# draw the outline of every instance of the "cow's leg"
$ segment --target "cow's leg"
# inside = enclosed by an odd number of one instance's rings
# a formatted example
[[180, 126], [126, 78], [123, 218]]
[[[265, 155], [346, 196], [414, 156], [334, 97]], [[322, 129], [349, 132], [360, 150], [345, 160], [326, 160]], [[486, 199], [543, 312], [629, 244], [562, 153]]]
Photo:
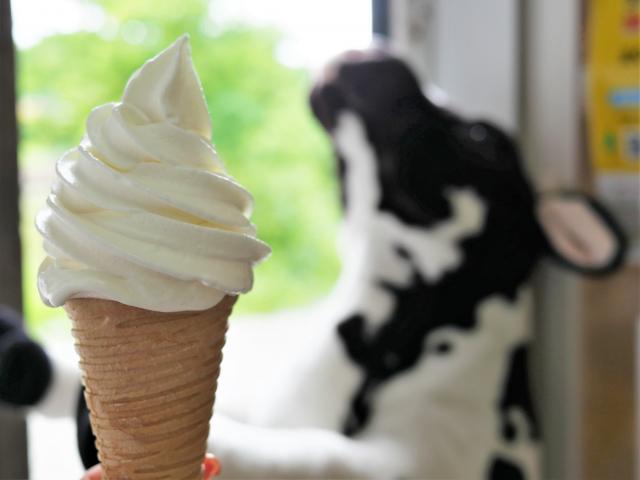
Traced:
[[208, 448], [221, 460], [223, 478], [386, 478], [408, 476], [407, 468], [411, 463], [406, 459], [402, 449], [392, 444], [372, 441], [365, 442], [350, 438], [336, 432], [318, 429], [276, 429], [256, 427], [235, 421], [220, 415], [214, 415]]

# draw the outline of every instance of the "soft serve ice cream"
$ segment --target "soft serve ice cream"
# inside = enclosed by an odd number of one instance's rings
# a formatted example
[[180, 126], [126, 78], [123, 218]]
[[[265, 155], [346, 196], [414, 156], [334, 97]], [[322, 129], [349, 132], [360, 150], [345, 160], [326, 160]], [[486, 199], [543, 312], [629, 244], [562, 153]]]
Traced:
[[253, 265], [270, 254], [269, 247], [256, 238], [256, 229], [249, 219], [252, 207], [252, 196], [229, 176], [211, 144], [211, 125], [201, 86], [192, 64], [188, 38], [183, 36], [133, 74], [126, 86], [122, 100], [97, 107], [90, 113], [86, 126], [86, 136], [78, 147], [67, 152], [56, 162], [57, 177], [47, 201], [47, 207], [37, 215], [36, 225], [43, 237], [47, 257], [39, 269], [38, 286], [43, 302], [58, 307], [73, 298], [93, 298], [113, 300], [127, 305], [160, 312], [203, 310], [214, 306], [227, 294], [235, 295], [252, 289]]

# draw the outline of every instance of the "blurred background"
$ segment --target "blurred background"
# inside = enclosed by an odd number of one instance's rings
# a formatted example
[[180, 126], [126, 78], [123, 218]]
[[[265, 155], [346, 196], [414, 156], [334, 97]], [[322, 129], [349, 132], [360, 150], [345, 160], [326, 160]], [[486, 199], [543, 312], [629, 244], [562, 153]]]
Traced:
[[[631, 237], [631, 253], [626, 268], [609, 279], [586, 281], [545, 264], [537, 275], [537, 393], [546, 437], [545, 478], [631, 478], [636, 472], [638, 429], [635, 359], [640, 339], [636, 325], [639, 313], [639, 175], [640, 140], [638, 110], [640, 95], [638, 0], [307, 0], [182, 0], [178, 2], [141, 0], [1, 0], [4, 35], [10, 3], [16, 52], [17, 117], [20, 135], [19, 151], [21, 263], [7, 250], [5, 264], [21, 265], [22, 293], [13, 293], [15, 306], [22, 305], [27, 327], [37, 338], [51, 344], [71, 345], [64, 312], [42, 306], [35, 287], [36, 268], [44, 255], [32, 219], [43, 205], [52, 181], [56, 157], [80, 141], [89, 109], [120, 97], [126, 80], [137, 67], [184, 32], [190, 33], [194, 59], [212, 115], [214, 144], [233, 175], [256, 196], [255, 221], [261, 237], [273, 247], [274, 256], [258, 268], [255, 291], [238, 303], [237, 315], [271, 312], [311, 302], [329, 292], [340, 269], [335, 241], [341, 213], [330, 143], [311, 117], [306, 98], [314, 74], [330, 57], [346, 49], [366, 47], [374, 36], [385, 39], [412, 65], [421, 78], [442, 88], [454, 108], [466, 115], [491, 119], [517, 137], [539, 191], [576, 186], [592, 191], [612, 209]], [[31, 478], [45, 478], [49, 471], [63, 471], [79, 477], [80, 467], [72, 440], [73, 424], [31, 417], [28, 431]], [[24, 427], [2, 417], [0, 444], [0, 478], [11, 478], [24, 456]], [[6, 273], [5, 283], [21, 278]], [[52, 434], [60, 449], [51, 450]]]

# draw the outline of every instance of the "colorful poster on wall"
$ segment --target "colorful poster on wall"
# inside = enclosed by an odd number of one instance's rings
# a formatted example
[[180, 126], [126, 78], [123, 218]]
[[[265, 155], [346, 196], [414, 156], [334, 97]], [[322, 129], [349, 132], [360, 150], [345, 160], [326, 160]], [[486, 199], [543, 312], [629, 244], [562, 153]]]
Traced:
[[640, 0], [591, 0], [588, 4], [586, 73], [587, 77], [587, 96], [586, 101], [589, 151], [597, 194], [612, 208], [633, 239], [636, 260], [640, 259]]

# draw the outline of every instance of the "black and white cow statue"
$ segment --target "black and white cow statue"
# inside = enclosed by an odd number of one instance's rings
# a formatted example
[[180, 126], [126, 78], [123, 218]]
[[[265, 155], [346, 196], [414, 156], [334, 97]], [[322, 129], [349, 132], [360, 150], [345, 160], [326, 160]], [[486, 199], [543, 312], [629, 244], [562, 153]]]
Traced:
[[[595, 200], [573, 191], [538, 195], [527, 178], [514, 142], [497, 127], [482, 121], [466, 121], [428, 101], [414, 76], [403, 62], [380, 50], [347, 53], [329, 65], [311, 93], [312, 110], [329, 134], [337, 154], [344, 212], [341, 240], [344, 268], [332, 294], [324, 301], [305, 310], [234, 324], [230, 328], [209, 447], [221, 460], [224, 478], [332, 478], [535, 479], [540, 477], [538, 452], [541, 439], [530, 392], [527, 360], [531, 337], [531, 278], [535, 265], [546, 255], [581, 273], [600, 274], [614, 270], [623, 260], [624, 238], [614, 221]], [[79, 439], [86, 464], [96, 460], [86, 413], [79, 412]]]

